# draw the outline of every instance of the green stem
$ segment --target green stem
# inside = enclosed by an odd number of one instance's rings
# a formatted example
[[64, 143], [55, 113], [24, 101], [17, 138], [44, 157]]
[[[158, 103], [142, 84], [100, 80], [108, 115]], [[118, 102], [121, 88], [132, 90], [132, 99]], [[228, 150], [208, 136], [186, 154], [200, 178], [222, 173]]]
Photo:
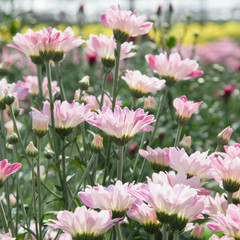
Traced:
[[79, 191], [81, 186], [87, 175], [89, 171], [91, 166], [95, 159], [95, 153], [93, 153], [89, 162], [88, 163], [86, 168], [82, 176], [82, 178], [81, 178], [76, 190], [69, 204], [68, 209], [69, 210], [70, 210], [73, 202], [77, 195], [78, 191]]
[[153, 132], [151, 137], [151, 141], [153, 141], [157, 130], [160, 117], [160, 116], [163, 111], [165, 104], [169, 89], [169, 88], [167, 85], [164, 90], [164, 92], [162, 96], [158, 110], [156, 117], [156, 121], [155, 123]]
[[1, 108], [1, 128], [3, 139], [3, 159], [7, 158], [6, 157], [6, 137], [4, 123], [4, 112]]
[[78, 99], [79, 104], [81, 104], [82, 94], [83, 96], [83, 92], [80, 88], [79, 101]]
[[0, 201], [0, 214], [3, 226], [4, 229], [7, 234], [8, 231], [8, 225], [6, 217], [2, 203], [1, 199]]
[[142, 164], [142, 168], [141, 168], [139, 176], [137, 180], [137, 182], [140, 182], [142, 180], [145, 168], [146, 162], [147, 164], [147, 160], [145, 159], [144, 159]]
[[162, 224], [162, 240], [168, 240], [168, 235], [167, 226], [168, 228], [167, 224]]
[[141, 142], [139, 148], [136, 158], [134, 164], [132, 176], [132, 181], [134, 178], [134, 177], [136, 170], [137, 165], [139, 156], [139, 151], [142, 147], [145, 139], [146, 133], [145, 131], [142, 136]]
[[115, 64], [115, 72], [113, 86], [113, 98], [112, 107], [112, 111], [114, 111], [115, 106], [116, 102], [116, 98], [118, 83], [118, 76], [120, 60], [121, 44], [121, 42], [117, 41], [117, 46], [115, 52], [115, 59], [116, 57]]
[[106, 183], [106, 179], [108, 174], [108, 170], [110, 158], [111, 148], [112, 140], [110, 136], [108, 136], [107, 151], [105, 163], [104, 170], [104, 175], [102, 185], [105, 185]]
[[41, 153], [41, 139], [39, 138], [37, 138], [38, 157], [37, 164], [37, 181], [38, 197], [38, 214], [39, 234], [39, 240], [42, 240], [42, 228], [41, 230], [42, 224], [42, 209], [41, 196], [42, 198], [41, 191], [41, 187], [40, 170]]
[[116, 164], [112, 164], [112, 167], [110, 172], [109, 175], [107, 183], [108, 186], [111, 182], [111, 179], [113, 179], [113, 176], [116, 168]]
[[218, 144], [215, 150], [215, 152], [217, 152], [221, 150], [222, 146], [221, 144]]
[[131, 109], [134, 110], [135, 110], [137, 102], [137, 98], [133, 97], [132, 98], [132, 104]]
[[174, 232], [173, 239], [174, 240], [179, 240], [179, 230], [175, 230]]
[[119, 160], [116, 162], [118, 162], [117, 165], [117, 179], [122, 181], [123, 169], [123, 158], [124, 146], [119, 146]]
[[122, 240], [123, 238], [121, 230], [120, 224], [121, 223], [117, 222], [116, 221], [115, 226], [117, 236], [117, 240]]
[[35, 179], [34, 164], [33, 159], [34, 161], [33, 157], [31, 162], [32, 162], [31, 168], [32, 174], [32, 190], [33, 206], [34, 213], [35, 225], [37, 239], [39, 238], [38, 229], [37, 213], [36, 206], [36, 201], [35, 186]]
[[65, 138], [63, 138], [62, 141], [62, 168], [63, 184], [63, 195], [64, 203], [67, 209], [68, 207], [68, 199], [67, 194], [68, 196], [67, 187], [67, 182], [66, 177], [67, 179], [66, 169], [66, 165], [65, 150], [65, 146], [64, 148], [65, 142]]
[[84, 156], [84, 162], [86, 165], [87, 161], [87, 154], [86, 141], [85, 130], [85, 126], [84, 121], [81, 125], [82, 139], [83, 144]]
[[63, 101], [67, 100], [66, 99], [66, 96], [64, 90], [62, 79], [61, 72], [59, 65], [59, 62], [55, 62], [55, 71], [57, 80], [60, 87], [61, 94], [62, 100]]
[[41, 102], [44, 98], [43, 96], [42, 81], [42, 65], [36, 65], [37, 67], [38, 84], [39, 90], [39, 95]]
[[149, 240], [155, 240], [155, 234], [149, 234]]
[[181, 135], [182, 129], [182, 125], [178, 125], [176, 136], [174, 144], [174, 147], [178, 147]]
[[96, 159], [93, 164], [92, 179], [93, 179], [92, 182], [93, 180], [93, 185], [97, 185], [96, 179], [96, 175], [98, 164], [99, 153], [98, 155], [97, 153]]
[[228, 196], [227, 200], [228, 198], [228, 204], [231, 204], [233, 201], [233, 193], [227, 192]]
[[104, 99], [104, 95], [106, 87], [107, 80], [108, 74], [108, 73], [105, 69], [104, 71], [104, 76], [102, 84], [101, 97], [100, 106], [100, 110], [102, 108]]

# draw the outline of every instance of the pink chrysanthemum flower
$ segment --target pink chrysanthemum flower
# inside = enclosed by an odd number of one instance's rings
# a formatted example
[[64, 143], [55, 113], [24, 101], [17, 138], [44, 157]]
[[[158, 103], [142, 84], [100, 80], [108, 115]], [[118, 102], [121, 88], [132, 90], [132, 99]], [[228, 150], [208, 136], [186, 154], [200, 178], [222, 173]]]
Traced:
[[[39, 91], [38, 80], [37, 76], [28, 75], [23, 77], [24, 81], [25, 82], [21, 82], [22, 86], [29, 89], [29, 93], [32, 95], [38, 95]], [[49, 98], [49, 94], [48, 85], [47, 77], [44, 77], [43, 80], [42, 86], [43, 92], [43, 96], [48, 99]], [[57, 81], [52, 81], [51, 84], [52, 89], [52, 93], [53, 97], [56, 93], [60, 92], [60, 87], [59, 89]]]
[[209, 240], [234, 240], [234, 238], [225, 236], [220, 237], [215, 234], [213, 234]]
[[149, 146], [147, 146], [147, 150], [140, 149], [139, 152], [139, 153], [142, 157], [147, 159], [152, 165], [153, 169], [156, 171], [165, 170], [167, 166], [168, 168], [169, 162], [168, 148], [166, 148], [162, 149], [158, 147], [154, 149], [153, 149]]
[[148, 63], [154, 72], [159, 74], [160, 76], [166, 80], [166, 85], [170, 86], [177, 82], [181, 80], [186, 80], [190, 78], [195, 78], [200, 77], [203, 73], [203, 71], [199, 70], [197, 70], [199, 66], [197, 62], [195, 60], [191, 60], [187, 58], [183, 60], [182, 60], [180, 55], [178, 54], [180, 53], [173, 53], [169, 55], [165, 52], [158, 55], [146, 55], [146, 59]]
[[144, 227], [145, 231], [150, 232], [148, 233], [152, 234], [156, 231], [158, 231], [161, 224], [159, 220], [157, 219], [157, 215], [154, 209], [150, 206], [141, 201], [138, 201], [138, 202], [132, 205], [126, 213], [128, 217], [138, 222]]
[[228, 156], [233, 159], [237, 157], [240, 157], [240, 143], [236, 143], [231, 146], [226, 145], [225, 144], [224, 149], [227, 155], [224, 156]]
[[48, 130], [49, 120], [49, 116], [32, 107], [31, 118], [32, 116], [33, 129], [34, 133], [39, 137], [43, 137], [47, 131]]
[[62, 59], [64, 54], [72, 49], [80, 46], [84, 41], [79, 37], [74, 37], [74, 31], [69, 27], [63, 32], [59, 31], [55, 28], [51, 29], [51, 28], [40, 30], [36, 32], [30, 29], [24, 34], [17, 33], [15, 37], [13, 37], [13, 41], [14, 41], [16, 45], [11, 44], [7, 46], [12, 47], [22, 52], [28, 56], [31, 57], [32, 61], [36, 64], [43, 64], [45, 60], [51, 60], [58, 62]]
[[202, 179], [204, 178], [208, 179], [212, 178], [211, 174], [209, 173], [212, 171], [212, 167], [210, 158], [208, 156], [208, 151], [206, 152], [201, 153], [197, 151], [189, 156], [188, 155], [184, 148], [180, 149], [173, 147], [169, 148], [169, 152], [170, 164], [169, 162], [170, 167], [178, 171], [182, 171], [186, 173], [189, 177], [194, 176], [198, 176]]
[[143, 75], [140, 71], [136, 70], [132, 71], [131, 70], [127, 70], [126, 73], [122, 78], [127, 84], [129, 87], [131, 91], [131, 93], [134, 97], [139, 98], [143, 96], [145, 94], [154, 92], [160, 90], [165, 87], [165, 80], [160, 80], [154, 77], [149, 77], [145, 75]]
[[[86, 105], [77, 103], [73, 101], [71, 104], [66, 101], [60, 102], [62, 101], [58, 100], [54, 102], [54, 122], [56, 130], [60, 135], [60, 136], [64, 137], [71, 133], [72, 129], [92, 116], [90, 109], [90, 105]], [[51, 119], [50, 109], [50, 105], [48, 101], [44, 102], [43, 110], [43, 114], [48, 115], [49, 119]]]
[[176, 119], [178, 124], [182, 125], [186, 124], [191, 116], [195, 111], [199, 109], [199, 107], [202, 102], [203, 101], [199, 102], [188, 101], [186, 96], [182, 96], [179, 98], [174, 99], [173, 104], [176, 110]]
[[97, 127], [105, 132], [112, 137], [116, 144], [123, 146], [137, 133], [140, 132], [152, 131], [153, 127], [148, 125], [155, 121], [153, 115], [149, 115], [141, 109], [137, 109], [136, 111], [130, 110], [126, 107], [122, 109], [120, 106], [116, 106], [113, 113], [110, 108], [104, 107], [103, 106], [102, 110], [98, 110], [98, 114], [93, 112], [93, 119], [89, 119], [88, 122], [90, 124]]
[[103, 210], [99, 212], [94, 210], [88, 209], [84, 206], [80, 207], [77, 207], [73, 213], [68, 211], [60, 211], [57, 216], [57, 220], [50, 219], [51, 223], [47, 224], [54, 228], [58, 228], [70, 234], [75, 239], [84, 239], [88, 240], [95, 239], [100, 239], [106, 231], [107, 232], [114, 224], [112, 219], [112, 215], [111, 211]]
[[[114, 65], [115, 61], [115, 57], [116, 43], [113, 37], [113, 36], [109, 38], [101, 33], [99, 36], [91, 34], [90, 39], [86, 42], [88, 47], [93, 51], [96, 52], [101, 59], [103, 64], [106, 68], [112, 68]], [[134, 48], [133, 42], [124, 42], [121, 47], [120, 60], [126, 59], [131, 57], [135, 55], [135, 53], [130, 51]]]
[[10, 175], [18, 171], [21, 167], [22, 166], [21, 163], [16, 163], [10, 164], [7, 159], [3, 159], [5, 160], [0, 161], [0, 187], [1, 189], [4, 180]]
[[101, 15], [101, 20], [104, 25], [109, 27], [113, 30], [115, 39], [121, 42], [122, 43], [128, 39], [130, 37], [134, 37], [147, 34], [151, 29], [152, 27], [152, 23], [150, 22], [146, 22], [146, 17], [144, 16], [136, 17], [134, 13], [134, 12], [123, 10], [121, 10], [119, 5], [118, 4], [118, 8], [114, 6], [111, 6], [111, 8], [107, 10], [107, 12]]
[[240, 170], [239, 172], [240, 166], [240, 158], [238, 157], [232, 159], [228, 157], [223, 158], [219, 156], [218, 157], [212, 158], [211, 157], [212, 162], [212, 166], [215, 171], [212, 174], [216, 181], [217, 181], [222, 184], [224, 189], [227, 191], [232, 193], [238, 191], [240, 187]]
[[106, 188], [100, 185], [101, 186], [95, 187], [89, 186], [85, 190], [78, 193], [79, 198], [80, 198], [85, 205], [91, 208], [98, 208], [104, 210], [111, 210], [113, 213], [114, 218], [117, 217], [122, 217], [128, 209], [130, 207], [138, 200], [129, 193], [129, 187], [130, 189], [129, 183], [122, 184], [122, 182], [121, 181], [117, 181], [115, 185], [110, 185]]
[[208, 228], [214, 232], [218, 232], [220, 231], [228, 237], [238, 240], [240, 239], [240, 205], [229, 204], [225, 216], [223, 213], [219, 212], [215, 215], [212, 217], [216, 222], [217, 223], [213, 222], [207, 223]]

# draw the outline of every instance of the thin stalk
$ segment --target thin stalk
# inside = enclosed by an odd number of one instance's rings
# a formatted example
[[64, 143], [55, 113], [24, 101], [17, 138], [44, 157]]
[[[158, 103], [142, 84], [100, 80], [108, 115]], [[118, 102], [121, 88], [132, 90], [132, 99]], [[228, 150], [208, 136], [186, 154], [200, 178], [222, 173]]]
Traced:
[[173, 239], [174, 240], [179, 240], [179, 230], [175, 230], [174, 232]]
[[220, 144], [218, 144], [215, 150], [215, 152], [217, 152], [221, 150], [222, 145]]
[[104, 99], [104, 95], [106, 87], [107, 79], [108, 75], [108, 71], [104, 70], [104, 76], [102, 84], [101, 97], [100, 106], [100, 110], [102, 108]]
[[124, 146], [119, 146], [119, 160], [117, 162], [117, 179], [122, 181], [123, 169], [123, 160]]
[[107, 151], [105, 163], [104, 170], [104, 175], [102, 185], [105, 185], [106, 183], [106, 179], [108, 174], [108, 170], [110, 158], [111, 149], [112, 141], [111, 137], [109, 135], [108, 140], [107, 147]]
[[63, 101], [67, 100], [66, 99], [66, 96], [64, 90], [62, 79], [61, 72], [59, 65], [59, 62], [55, 62], [55, 71], [57, 80], [60, 87], [61, 94], [62, 100]]
[[233, 193], [227, 192], [227, 196], [228, 204], [231, 204], [233, 201]]
[[3, 159], [7, 158], [6, 157], [6, 137], [4, 123], [4, 112], [1, 108], [1, 128], [3, 139]]
[[168, 240], [168, 233], [167, 228], [167, 224], [162, 224], [162, 240]]
[[42, 240], [42, 233], [41, 229], [42, 225], [42, 207], [41, 196], [42, 198], [41, 191], [41, 187], [40, 170], [41, 153], [41, 138], [37, 138], [38, 157], [37, 164], [37, 181], [38, 197], [38, 214], [39, 236], [39, 240]]
[[67, 179], [66, 170], [66, 164], [65, 149], [64, 144], [65, 146], [65, 138], [63, 138], [62, 141], [62, 168], [63, 184], [63, 195], [64, 203], [67, 209], [68, 207], [68, 199], [67, 194], [68, 196], [67, 187], [67, 182], [66, 177]]
[[42, 81], [42, 65], [36, 65], [37, 69], [38, 83], [39, 92], [39, 96], [41, 101], [45, 98], [43, 96]]
[[82, 178], [81, 178], [76, 190], [69, 204], [68, 209], [69, 210], [70, 210], [73, 202], [77, 195], [78, 191], [79, 191], [81, 186], [87, 175], [89, 171], [91, 166], [95, 159], [95, 153], [93, 153], [91, 158], [87, 165], [87, 166], [82, 176]]
[[[133, 179], [135, 174], [138, 161], [139, 156], [139, 152], [140, 151], [138, 151], [134, 164], [132, 176], [132, 181]], [[142, 136], [141, 142], [139, 148], [139, 150], [141, 149], [143, 145], [145, 139], [146, 133], [145, 131]]]
[[112, 178], [113, 180], [113, 176], [116, 168], [116, 164], [112, 164], [112, 166], [111, 171], [110, 171], [108, 180], [107, 185], [109, 185], [111, 181]]
[[93, 185], [97, 185], [96, 179], [96, 175], [98, 164], [99, 154], [96, 155], [96, 160], [94, 161], [93, 166], [92, 177]]
[[151, 137], [151, 141], [153, 141], [157, 130], [160, 117], [160, 116], [163, 111], [167, 97], [169, 89], [169, 88], [167, 85], [164, 90], [164, 92], [162, 96], [158, 110], [156, 117], [156, 121], [155, 123], [153, 132]]
[[140, 182], [142, 180], [144, 171], [145, 170], [145, 166], [147, 162], [146, 158], [145, 160], [144, 158], [142, 165], [142, 167], [140, 171], [139, 178], [138, 176], [137, 182]]
[[81, 125], [82, 139], [83, 144], [84, 156], [84, 162], [86, 165], [87, 161], [87, 152], [86, 141], [85, 130], [85, 126], [84, 121]]
[[117, 222], [116, 221], [115, 226], [117, 236], [117, 240], [122, 240], [123, 238], [121, 230], [120, 224], [121, 223]]
[[32, 165], [31, 164], [32, 178], [32, 190], [33, 204], [34, 216], [35, 222], [35, 226], [37, 239], [39, 238], [38, 229], [37, 213], [36, 206], [36, 201], [35, 186], [35, 179], [34, 164], [34, 160], [32, 157], [31, 161]]
[[174, 144], [174, 147], [178, 147], [181, 135], [182, 129], [182, 125], [178, 125], [177, 131]]
[[134, 110], [135, 110], [137, 102], [137, 98], [133, 97], [132, 98], [132, 104], [131, 109]]
[[0, 214], [3, 226], [4, 229], [7, 234], [8, 231], [8, 225], [6, 217], [2, 203], [1, 199], [0, 201]]
[[155, 234], [149, 234], [149, 240], [155, 240]]
[[115, 107], [116, 101], [116, 97], [118, 85], [118, 76], [120, 60], [121, 44], [121, 42], [117, 41], [117, 45], [115, 53], [115, 59], [116, 57], [115, 64], [115, 71], [114, 75], [113, 90], [113, 99], [112, 106], [112, 110], [113, 112]]

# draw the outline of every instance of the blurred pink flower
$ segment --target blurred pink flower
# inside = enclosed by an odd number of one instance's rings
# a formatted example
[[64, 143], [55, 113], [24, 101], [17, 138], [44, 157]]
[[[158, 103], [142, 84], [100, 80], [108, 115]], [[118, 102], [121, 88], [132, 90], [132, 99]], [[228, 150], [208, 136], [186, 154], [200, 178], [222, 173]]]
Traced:
[[[150, 22], [146, 22], [146, 17], [144, 16], [136, 17], [134, 13], [134, 12], [123, 10], [121, 10], [119, 4], [118, 7], [112, 6], [108, 9], [106, 13], [102, 14], [101, 17], [102, 23], [106, 26], [110, 27], [114, 32], [114, 36], [117, 41], [121, 41], [122, 42], [126, 41], [129, 37], [134, 37], [147, 34], [151, 29], [152, 27], [152, 23]], [[120, 36], [121, 37], [117, 37], [120, 35], [124, 35], [124, 37]]]
[[195, 60], [185, 59], [181, 60], [179, 53], [173, 53], [168, 56], [166, 52], [165, 52], [158, 55], [152, 55], [150, 54], [145, 56], [146, 59], [149, 65], [155, 73], [157, 73], [163, 78], [166, 80], [166, 85], [171, 85], [181, 80], [186, 80], [190, 78], [195, 78], [200, 77], [203, 73], [203, 71], [199, 70], [197, 70], [199, 66], [197, 62]]
[[81, 238], [81, 236], [90, 237], [94, 238], [103, 236], [103, 234], [109, 230], [114, 224], [112, 219], [112, 215], [111, 211], [103, 210], [99, 212], [94, 210], [88, 209], [84, 206], [75, 208], [74, 213], [67, 211], [60, 211], [57, 216], [57, 220], [50, 219], [51, 223], [47, 224], [54, 228], [59, 228], [65, 232], [71, 234], [73, 238]]
[[132, 71], [131, 70], [127, 70], [125, 74], [125, 75], [122, 76], [122, 79], [126, 82], [130, 89], [132, 93], [132, 95], [138, 98], [144, 95], [145, 94], [154, 92], [160, 90], [165, 87], [165, 80], [160, 80], [154, 77], [149, 77], [145, 75], [143, 75], [140, 71], [136, 70]]
[[89, 65], [93, 65], [98, 59], [99, 58], [97, 53], [96, 53], [89, 48], [90, 47], [85, 47], [84, 50], [84, 54], [85, 58]]
[[150, 113], [154, 111], [155, 109], [155, 99], [153, 97], [149, 96], [146, 98], [144, 98], [144, 109], [145, 111], [149, 111]]
[[225, 236], [220, 237], [214, 234], [213, 234], [209, 240], [234, 240], [234, 238]]
[[132, 196], [129, 192], [129, 187], [130, 189], [129, 183], [127, 183], [123, 184], [122, 182], [118, 180], [115, 185], [110, 185], [106, 188], [100, 185], [101, 186], [96, 187], [88, 186], [85, 190], [78, 193], [79, 198], [80, 198], [85, 205], [91, 208], [98, 208], [104, 210], [110, 210], [113, 212], [114, 218], [117, 217], [122, 217], [125, 213], [126, 210], [134, 204], [137, 200], [136, 198]]
[[16, 163], [10, 164], [7, 159], [3, 159], [5, 160], [0, 161], [0, 186], [4, 180], [10, 175], [18, 171], [21, 167], [22, 166], [21, 163]]
[[0, 232], [0, 240], [14, 240], [17, 238], [13, 238], [11, 233], [9, 233], [3, 234], [5, 233], [1, 234]]
[[229, 126], [227, 127], [218, 134], [217, 139], [217, 143], [220, 145], [227, 145], [232, 134], [233, 130], [233, 129]]
[[220, 231], [228, 237], [235, 239], [239, 239], [240, 237], [240, 230], [239, 232], [240, 226], [240, 205], [229, 204], [225, 215], [221, 211], [217, 212], [217, 214], [212, 217], [216, 222], [211, 222], [207, 223], [208, 228], [212, 231], [214, 232], [218, 232]]
[[120, 106], [116, 106], [113, 113], [109, 107], [103, 107], [102, 110], [98, 110], [98, 113], [93, 113], [93, 118], [88, 120], [89, 124], [97, 127], [108, 134], [108, 135], [112, 136], [115, 143], [122, 146], [126, 144], [133, 136], [139, 132], [152, 131], [153, 127], [148, 125], [155, 121], [153, 115], [148, 115], [141, 109], [137, 109], [136, 111], [130, 110], [126, 107], [123, 110]]
[[189, 176], [198, 176], [202, 179], [204, 178], [209, 179], [213, 177], [210, 174], [212, 170], [211, 160], [208, 156], [208, 151], [206, 152], [201, 153], [198, 151], [195, 152], [189, 156], [183, 148], [181, 149], [180, 149], [172, 147], [169, 148], [169, 152], [170, 164], [169, 162], [170, 167], [178, 171], [182, 171], [186, 173]]
[[191, 237], [194, 239], [203, 239], [204, 235], [204, 227], [203, 225], [199, 225], [197, 222], [194, 226], [194, 227], [191, 233]]

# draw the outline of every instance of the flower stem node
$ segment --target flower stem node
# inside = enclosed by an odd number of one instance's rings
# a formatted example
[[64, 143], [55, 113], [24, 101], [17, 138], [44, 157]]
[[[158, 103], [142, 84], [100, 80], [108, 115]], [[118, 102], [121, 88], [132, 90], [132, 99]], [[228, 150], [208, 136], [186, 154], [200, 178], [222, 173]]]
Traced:
[[130, 37], [128, 33], [125, 32], [118, 29], [114, 29], [113, 31], [114, 35], [114, 38], [121, 43], [123, 43]]
[[228, 180], [223, 180], [223, 186], [224, 190], [228, 192], [233, 193], [238, 191], [240, 187], [240, 183], [235, 181], [230, 180], [232, 179], [226, 179]]
[[27, 145], [26, 152], [27, 156], [32, 157], [36, 157], [38, 154], [38, 149], [35, 147], [33, 142], [31, 141], [28, 146]]
[[129, 142], [131, 138], [127, 136], [123, 136], [120, 138], [118, 138], [114, 136], [112, 136], [112, 138], [115, 144], [117, 144], [119, 146], [124, 146]]
[[186, 124], [187, 124], [187, 123], [189, 119], [190, 118], [179, 116], [181, 115], [176, 114], [176, 121], [178, 124], [178, 125], [182, 126]]
[[159, 224], [148, 224], [142, 225], [145, 231], [150, 234], [153, 234], [159, 231], [159, 229], [161, 226], [160, 222]]

